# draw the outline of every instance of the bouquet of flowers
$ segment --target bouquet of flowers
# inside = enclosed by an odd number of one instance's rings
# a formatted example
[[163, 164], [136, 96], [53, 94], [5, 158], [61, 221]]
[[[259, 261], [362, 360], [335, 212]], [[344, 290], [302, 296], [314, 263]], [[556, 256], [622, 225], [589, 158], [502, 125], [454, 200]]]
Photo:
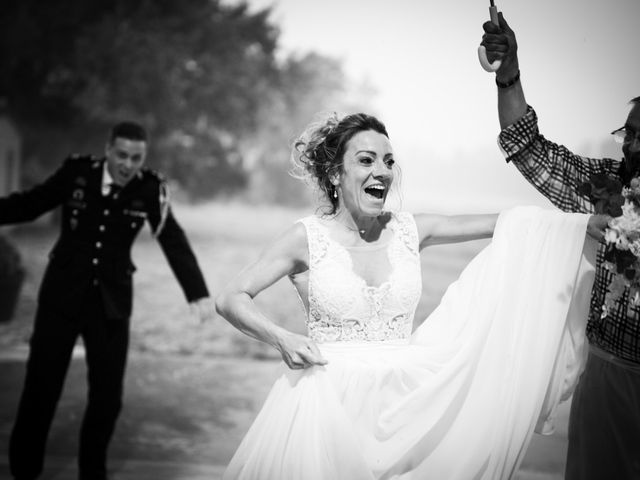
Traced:
[[631, 180], [629, 187], [623, 187], [618, 180], [610, 179], [604, 174], [598, 174], [591, 177], [591, 181], [579, 186], [579, 193], [588, 196], [595, 206], [596, 214], [607, 214], [613, 217], [605, 231], [604, 241], [606, 245], [604, 257], [606, 268], [613, 273], [603, 307], [603, 316], [624, 293], [628, 287], [630, 301], [635, 305], [640, 305], [640, 178], [636, 177]]

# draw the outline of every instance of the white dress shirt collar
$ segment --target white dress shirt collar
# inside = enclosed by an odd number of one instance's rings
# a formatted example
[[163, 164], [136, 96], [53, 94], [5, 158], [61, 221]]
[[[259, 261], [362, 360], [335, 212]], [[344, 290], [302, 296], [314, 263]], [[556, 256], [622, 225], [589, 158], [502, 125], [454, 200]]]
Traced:
[[102, 195], [106, 196], [109, 195], [109, 191], [111, 190], [111, 185], [113, 182], [113, 178], [109, 172], [109, 169], [107, 165], [107, 161], [105, 160], [102, 166]]
[[111, 184], [114, 183], [113, 179], [108, 170], [107, 160], [105, 160], [103, 164], [103, 173], [102, 178], [101, 191], [103, 196], [107, 196], [110, 192]]

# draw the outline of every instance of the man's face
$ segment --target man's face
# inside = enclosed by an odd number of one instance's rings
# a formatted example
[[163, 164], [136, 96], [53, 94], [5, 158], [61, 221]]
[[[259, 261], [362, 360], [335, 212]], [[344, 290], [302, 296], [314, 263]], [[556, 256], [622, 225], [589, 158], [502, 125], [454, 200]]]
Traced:
[[107, 168], [115, 183], [121, 186], [126, 185], [140, 170], [144, 164], [146, 157], [147, 146], [145, 141], [133, 140], [118, 137], [112, 142], [106, 145], [106, 154]]
[[623, 144], [622, 148], [627, 165], [630, 171], [634, 172], [640, 170], [640, 104], [635, 104], [630, 112], [625, 124], [628, 134]]

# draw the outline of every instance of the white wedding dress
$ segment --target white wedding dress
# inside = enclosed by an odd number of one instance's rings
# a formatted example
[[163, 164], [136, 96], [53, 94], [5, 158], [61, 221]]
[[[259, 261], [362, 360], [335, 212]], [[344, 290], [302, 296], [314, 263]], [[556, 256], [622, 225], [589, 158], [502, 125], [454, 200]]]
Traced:
[[[449, 287], [438, 307], [412, 335], [413, 314], [422, 291], [417, 231], [411, 214], [397, 213], [389, 223], [394, 235], [383, 252], [386, 257], [382, 262], [379, 249], [352, 251], [335, 242], [316, 216], [301, 219], [307, 230], [310, 260], [308, 279], [308, 332], [329, 362], [326, 366], [300, 370], [284, 370], [226, 470], [223, 479], [288, 480], [362, 480], [385, 479], [487, 480], [508, 479], [516, 472], [534, 430], [548, 432], [556, 405], [570, 395], [585, 358], [584, 326], [593, 277], [594, 245], [585, 240], [587, 215], [568, 214], [531, 207], [521, 207], [501, 213], [492, 242], [467, 267], [458, 280]], [[371, 287], [354, 271], [354, 260], [368, 257], [388, 267], [388, 280]]]

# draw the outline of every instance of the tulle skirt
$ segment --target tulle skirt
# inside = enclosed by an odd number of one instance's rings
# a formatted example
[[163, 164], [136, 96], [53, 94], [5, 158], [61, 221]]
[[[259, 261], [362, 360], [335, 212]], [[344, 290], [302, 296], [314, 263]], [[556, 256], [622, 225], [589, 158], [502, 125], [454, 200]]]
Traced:
[[355, 343], [327, 343], [318, 345], [329, 364], [304, 370], [283, 370], [222, 478], [227, 479], [287, 480], [460, 479], [508, 479], [516, 472], [535, 429], [545, 434], [551, 431], [554, 411], [559, 402], [570, 395], [586, 359], [584, 330], [593, 275], [595, 244], [584, 241], [587, 217], [529, 207], [513, 209], [501, 215], [492, 243], [477, 256], [447, 291], [438, 307], [406, 342]]

